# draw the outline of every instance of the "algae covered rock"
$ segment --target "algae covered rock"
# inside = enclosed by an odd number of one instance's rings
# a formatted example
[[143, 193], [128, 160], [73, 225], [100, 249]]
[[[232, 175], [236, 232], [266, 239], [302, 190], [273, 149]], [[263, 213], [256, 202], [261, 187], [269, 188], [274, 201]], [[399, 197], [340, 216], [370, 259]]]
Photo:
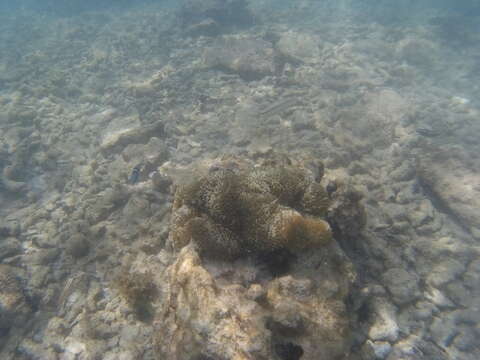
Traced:
[[248, 8], [247, 0], [185, 0], [182, 5], [181, 10], [179, 15], [182, 23], [186, 27], [208, 22], [213, 23], [222, 28], [245, 27], [253, 24], [254, 19], [252, 14]]
[[131, 144], [147, 144], [152, 137], [162, 137], [164, 133], [164, 126], [163, 122], [157, 122], [155, 123], [140, 127], [133, 127], [106, 134], [100, 146], [100, 150], [104, 156], [110, 156], [115, 154], [126, 147]]
[[[242, 268], [236, 269], [227, 264], [218, 264], [215, 271], [202, 260], [193, 247], [189, 245], [183, 248], [173, 264], [167, 268], [164, 280], [166, 301], [154, 320], [157, 335], [155, 341], [157, 358], [165, 360], [176, 359], [199, 359], [203, 358], [248, 360], [263, 359], [292, 359], [288, 356], [303, 354], [301, 360], [332, 359], [342, 359], [352, 343], [348, 312], [345, 303], [352, 283], [346, 265], [341, 272], [326, 263], [313, 272], [296, 273], [267, 281], [264, 287], [254, 283], [248, 288], [235, 281], [234, 272], [243, 272]], [[328, 263], [342, 253], [338, 247], [330, 246], [321, 257]], [[320, 279], [315, 275], [318, 271], [323, 275]], [[329, 284], [335, 283], [335, 289]]]
[[232, 36], [226, 36], [221, 39], [217, 40], [214, 45], [205, 50], [203, 56], [203, 63], [208, 68], [214, 68], [237, 74], [247, 80], [254, 80], [259, 79], [265, 76], [274, 74], [275, 70], [275, 53], [271, 43], [264, 40], [252, 38], [240, 38]]
[[247, 290], [232, 285], [222, 288], [215, 281], [212, 275], [202, 266], [200, 258], [191, 246], [186, 246], [180, 253], [176, 261], [167, 270], [167, 281], [169, 285], [167, 289], [168, 302], [164, 306], [163, 311], [155, 321], [160, 326], [156, 343], [158, 358], [166, 360], [196, 358], [208, 355], [221, 358], [236, 359], [245, 359], [268, 358], [269, 350], [269, 337], [263, 325], [262, 311], [261, 306], [241, 295]]
[[74, 234], [67, 240], [66, 247], [66, 253], [76, 259], [82, 258], [88, 254], [90, 247], [89, 241], [84, 234], [79, 232]]
[[286, 341], [278, 341], [285, 339], [295, 339], [296, 343], [303, 351], [303, 359], [332, 359], [343, 354], [350, 340], [348, 315], [342, 298], [326, 298], [317, 292], [308, 281], [296, 279], [291, 276], [286, 276], [270, 282], [267, 294], [267, 300], [272, 310], [268, 325], [274, 336], [274, 341], [284, 345]]
[[123, 268], [114, 283], [114, 284], [121, 296], [125, 299], [128, 304], [135, 312], [139, 319], [144, 320], [148, 319], [151, 315], [151, 305], [150, 303], [155, 297], [157, 290], [151, 273], [144, 273], [130, 272]]
[[308, 34], [293, 32], [289, 31], [282, 35], [276, 46], [280, 53], [286, 57], [289, 61], [304, 63], [315, 63], [319, 61], [321, 53], [319, 46], [319, 41], [312, 36]]
[[328, 211], [328, 219], [336, 229], [339, 237], [350, 240], [358, 238], [366, 224], [367, 221], [365, 208], [362, 202], [363, 195], [347, 182], [338, 181], [335, 185], [335, 191], [333, 191], [331, 196], [332, 202]]
[[439, 203], [445, 209], [466, 229], [470, 231], [475, 238], [480, 238], [480, 216], [477, 210], [480, 206], [479, 187], [471, 184], [476, 184], [480, 183], [480, 176], [477, 171], [478, 163], [475, 164], [475, 168], [471, 169], [468, 165], [470, 160], [467, 153], [459, 150], [454, 150], [446, 149], [434, 146], [425, 146], [423, 150], [422, 156], [417, 158], [416, 174], [423, 188], [429, 191]]
[[[23, 250], [20, 242], [17, 238], [13, 237], [6, 237], [0, 240], [0, 261], [4, 260], [4, 259], [12, 257], [22, 253]], [[8, 232], [8, 229], [3, 230], [7, 230]]]
[[438, 53], [438, 49], [434, 43], [428, 40], [419, 38], [405, 38], [398, 43], [396, 51], [397, 56], [402, 60], [410, 64], [426, 70], [431, 68], [435, 63], [436, 54]]

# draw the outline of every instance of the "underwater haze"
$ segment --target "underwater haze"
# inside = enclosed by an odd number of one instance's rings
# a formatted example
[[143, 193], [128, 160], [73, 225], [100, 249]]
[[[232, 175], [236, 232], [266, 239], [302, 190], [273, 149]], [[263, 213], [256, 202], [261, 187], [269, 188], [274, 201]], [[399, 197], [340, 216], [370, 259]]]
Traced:
[[0, 11], [0, 358], [7, 360], [377, 360], [478, 360], [480, 351], [480, 1], [304, 0], [168, 0], [1, 0]]

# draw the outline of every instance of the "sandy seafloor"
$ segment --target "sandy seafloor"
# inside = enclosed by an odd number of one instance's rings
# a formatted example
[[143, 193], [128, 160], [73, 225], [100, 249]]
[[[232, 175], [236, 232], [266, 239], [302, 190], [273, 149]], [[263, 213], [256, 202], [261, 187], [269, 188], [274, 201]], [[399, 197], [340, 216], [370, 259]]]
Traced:
[[[0, 359], [267, 359], [436, 359], [480, 359], [480, 118], [478, 97], [480, 80], [480, 34], [466, 16], [425, 9], [417, 17], [405, 10], [403, 14], [374, 14], [369, 18], [344, 9], [321, 8], [315, 1], [304, 0], [286, 8], [272, 7], [273, 2], [257, 1], [251, 7], [255, 22], [248, 27], [226, 29], [182, 22], [175, 8], [148, 4], [127, 9], [84, 12], [74, 16], [25, 11], [0, 14], [0, 165], [3, 171], [0, 198]], [[173, 171], [231, 154], [255, 161], [276, 152], [292, 158], [312, 158], [323, 161], [328, 179], [342, 179], [362, 193], [367, 216], [366, 228], [339, 244], [358, 272], [354, 287], [362, 304], [351, 308], [351, 336], [342, 356], [307, 352], [316, 335], [287, 331], [280, 336], [304, 347], [305, 355], [281, 354], [276, 350], [235, 351], [213, 347], [219, 324], [204, 323], [191, 340], [194, 345], [160, 353], [158, 344], [166, 329], [159, 319], [165, 302], [166, 280], [178, 255], [166, 247], [173, 194], [162, 172], [179, 181], [198, 176], [196, 170]], [[121, 272], [150, 274], [157, 289], [147, 319], [137, 315], [115, 284]], [[245, 58], [244, 51], [234, 50], [238, 44], [254, 52]], [[234, 335], [223, 334], [226, 344], [235, 343]], [[206, 312], [208, 305], [195, 303], [192, 307]], [[128, 181], [140, 163], [138, 179]], [[189, 324], [180, 310], [181, 325]]]

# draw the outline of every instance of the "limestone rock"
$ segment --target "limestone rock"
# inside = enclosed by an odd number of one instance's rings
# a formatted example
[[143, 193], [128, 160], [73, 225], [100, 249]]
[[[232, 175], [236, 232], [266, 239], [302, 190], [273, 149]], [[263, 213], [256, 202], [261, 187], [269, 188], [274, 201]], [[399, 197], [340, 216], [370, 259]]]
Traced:
[[369, 330], [368, 334], [370, 339], [374, 341], [396, 341], [399, 335], [399, 328], [397, 324], [396, 317], [396, 310], [394, 306], [384, 299], [380, 298], [373, 302], [374, 308], [374, 320], [372, 325]]
[[430, 301], [434, 304], [440, 308], [452, 308], [455, 306], [452, 302], [444, 293], [437, 289], [433, 287], [427, 287], [426, 291], [424, 295], [426, 299]]
[[480, 183], [480, 175], [476, 172], [469, 169], [465, 163], [468, 161], [467, 155], [462, 152], [456, 153], [451, 153], [445, 150], [434, 148], [427, 148], [422, 151], [435, 155], [425, 156], [418, 160], [417, 173], [421, 181], [422, 185], [432, 192], [438, 199], [442, 205], [451, 212], [455, 219], [462, 223], [466, 228], [471, 230], [475, 237], [480, 231], [480, 216], [477, 210], [480, 206], [480, 199], [478, 186], [473, 185]]
[[110, 133], [105, 136], [100, 148], [102, 153], [107, 156], [117, 152], [121, 150], [130, 144], [146, 144], [150, 138], [157, 136], [158, 137], [162, 137], [164, 130], [164, 126], [163, 122], [159, 122], [147, 126], [128, 128], [123, 130]]
[[5, 169], [9, 169], [6, 166], [3, 172], [2, 176], [0, 178], [0, 182], [3, 187], [10, 192], [15, 193], [19, 193], [27, 190], [27, 185], [25, 182], [12, 180], [9, 177], [6, 170]]
[[183, 248], [174, 264], [167, 269], [167, 277], [169, 284], [167, 296], [167, 302], [162, 313], [155, 321], [158, 325], [157, 349], [163, 360], [180, 360], [202, 355], [216, 356], [223, 358], [243, 360], [261, 358], [268, 358], [269, 338], [263, 324], [262, 316], [263, 311], [257, 303], [241, 295], [247, 290], [243, 288], [221, 288], [207, 271], [202, 266], [199, 257], [191, 246]]
[[460, 275], [465, 271], [465, 265], [454, 259], [447, 259], [435, 265], [435, 266], [430, 273], [427, 278], [427, 283], [431, 284], [436, 287], [442, 286], [452, 281]]
[[419, 296], [418, 278], [411, 273], [403, 269], [399, 268], [394, 268], [389, 270], [384, 274], [383, 278], [387, 288], [393, 296], [393, 300], [400, 305], [413, 301]]
[[443, 349], [439, 349], [436, 345], [429, 341], [425, 341], [420, 337], [416, 335], [411, 335], [397, 342], [392, 348], [388, 358], [390, 360], [398, 359], [421, 360], [428, 359], [443, 360], [452, 359]]
[[362, 355], [367, 359], [385, 359], [391, 351], [391, 346], [389, 342], [378, 341], [374, 342], [368, 339], [362, 347]]
[[13, 237], [8, 237], [4, 239], [0, 239], [0, 261], [6, 258], [14, 256], [20, 254], [22, 251], [22, 247], [18, 239], [17, 239]]
[[140, 224], [146, 220], [152, 213], [150, 203], [147, 199], [141, 196], [134, 194], [125, 205], [122, 211], [123, 214], [128, 223], [132, 225], [136, 225]]
[[239, 27], [249, 26], [249, 25], [253, 24], [254, 19], [252, 14], [248, 8], [247, 0], [184, 0], [180, 12], [180, 18], [184, 26], [190, 29], [192, 25], [196, 25], [208, 21], [213, 22], [224, 28]]
[[282, 35], [276, 46], [280, 53], [289, 59], [297, 62], [308, 63], [317, 63], [320, 59], [320, 54], [319, 41], [312, 36], [307, 34], [290, 31], [283, 34]]
[[440, 317], [435, 318], [430, 328], [431, 333], [433, 338], [437, 345], [444, 348], [448, 347], [451, 341], [456, 336], [457, 330], [455, 325], [451, 316], [446, 316]]
[[[191, 245], [183, 248], [174, 263], [167, 268], [163, 282], [166, 300], [154, 321], [157, 331], [156, 348], [160, 359], [184, 359], [204, 356], [221, 359], [276, 359], [279, 353], [294, 351], [303, 354], [302, 360], [335, 359], [343, 355], [351, 344], [350, 322], [345, 303], [351, 283], [351, 278], [334, 266], [330, 259], [318, 270], [323, 274], [320, 279], [288, 275], [268, 281], [265, 288], [254, 283], [248, 288], [232, 282], [234, 267], [228, 263], [204, 263]], [[327, 259], [338, 256], [339, 248], [333, 247], [325, 251], [322, 258]], [[327, 283], [336, 283], [335, 291], [326, 291]]]
[[433, 65], [435, 61], [435, 57], [438, 50], [433, 42], [423, 39], [410, 38], [406, 38], [399, 42], [396, 51], [397, 55], [400, 60], [405, 61], [410, 64], [418, 67], [423, 69], [427, 69]]
[[80, 258], [85, 256], [88, 254], [90, 245], [87, 238], [84, 234], [78, 232], [73, 234], [67, 241], [66, 246], [66, 253], [74, 258]]
[[104, 220], [120, 205], [122, 205], [128, 198], [128, 194], [125, 189], [121, 186], [117, 186], [113, 188], [108, 188], [100, 193], [95, 197], [86, 201], [86, 218], [90, 223], [92, 225]]
[[332, 203], [329, 209], [327, 218], [332, 225], [335, 224], [338, 228], [341, 237], [352, 240], [359, 238], [366, 223], [366, 211], [362, 201], [362, 194], [356, 190], [349, 184], [342, 183], [338, 185], [338, 189], [332, 194]]
[[215, 36], [221, 34], [221, 28], [219, 24], [212, 19], [208, 18], [192, 25], [188, 26], [186, 30], [186, 34], [197, 37], [200, 36]]
[[325, 298], [320, 290], [315, 291], [304, 281], [288, 276], [274, 280], [270, 284], [267, 295], [267, 300], [272, 309], [271, 322], [269, 328], [273, 331], [274, 341], [276, 336], [292, 336], [302, 348], [304, 353], [302, 359], [332, 359], [343, 353], [350, 341], [349, 321], [345, 306], [339, 297]]
[[272, 75], [275, 71], [274, 50], [270, 42], [253, 38], [240, 38], [229, 36], [218, 40], [212, 47], [208, 48], [204, 51], [203, 58], [204, 65], [209, 68], [216, 68], [230, 72], [235, 73], [248, 80], [252, 80], [261, 78], [267, 75]]

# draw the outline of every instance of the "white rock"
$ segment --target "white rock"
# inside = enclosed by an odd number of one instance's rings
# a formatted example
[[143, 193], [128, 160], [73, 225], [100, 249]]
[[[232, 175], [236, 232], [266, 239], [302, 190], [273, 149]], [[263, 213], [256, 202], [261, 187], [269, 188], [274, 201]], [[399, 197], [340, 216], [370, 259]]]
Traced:
[[319, 61], [320, 55], [319, 40], [308, 34], [298, 33], [289, 31], [281, 36], [281, 37], [277, 44], [278, 50], [285, 56], [292, 59], [306, 63], [315, 63]]
[[373, 325], [370, 327], [368, 335], [371, 340], [378, 341], [384, 340], [393, 342], [397, 340], [399, 331], [399, 328], [396, 321], [396, 310], [394, 306], [384, 299], [377, 299], [374, 303], [374, 307], [375, 319]]
[[465, 265], [453, 259], [447, 259], [440, 263], [435, 266], [430, 274], [427, 278], [427, 283], [432, 285], [438, 287], [442, 286], [452, 281], [460, 275], [465, 271]]
[[441, 291], [436, 288], [430, 286], [424, 294], [425, 299], [432, 302], [432, 303], [441, 308], [447, 308], [454, 307], [454, 305], [450, 299], [446, 296]]
[[86, 345], [83, 343], [78, 341], [77, 339], [70, 338], [66, 340], [65, 351], [72, 354], [77, 355], [81, 353], [86, 351]]
[[369, 359], [385, 359], [391, 351], [391, 345], [387, 342], [374, 342], [368, 339], [363, 346], [361, 350], [362, 358]]
[[439, 318], [435, 318], [433, 322], [430, 327], [430, 332], [435, 343], [439, 346], [443, 348], [448, 348], [451, 342], [457, 334], [457, 329], [453, 320], [451, 316], [446, 316]]
[[383, 359], [387, 357], [391, 350], [391, 345], [387, 342], [372, 342], [372, 345], [376, 359]]
[[412, 301], [419, 296], [418, 282], [418, 278], [414, 274], [410, 273], [405, 270], [401, 268], [392, 268], [386, 272], [383, 276], [384, 281], [389, 291], [392, 295], [396, 304], [403, 304]]

